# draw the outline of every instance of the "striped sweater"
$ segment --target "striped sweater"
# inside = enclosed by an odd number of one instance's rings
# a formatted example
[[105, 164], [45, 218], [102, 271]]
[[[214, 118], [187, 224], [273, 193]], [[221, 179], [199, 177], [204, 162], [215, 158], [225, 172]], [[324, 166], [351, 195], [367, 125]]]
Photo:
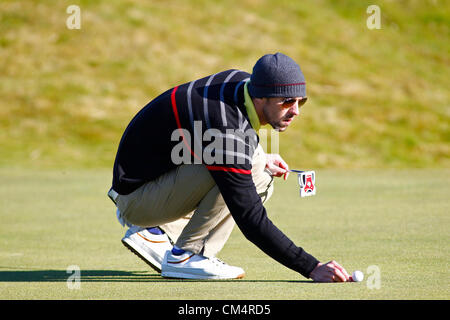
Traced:
[[182, 164], [205, 164], [216, 183], [236, 223], [246, 238], [277, 261], [307, 277], [319, 261], [295, 244], [281, 231], [269, 219], [251, 177], [252, 155], [259, 140], [250, 120], [245, 104], [245, 82], [251, 77], [248, 73], [237, 70], [228, 70], [204, 78], [180, 85], [161, 94], [140, 110], [127, 127], [120, 142], [114, 165], [113, 180], [113, 189], [120, 194], [128, 194], [147, 182], [155, 179]]

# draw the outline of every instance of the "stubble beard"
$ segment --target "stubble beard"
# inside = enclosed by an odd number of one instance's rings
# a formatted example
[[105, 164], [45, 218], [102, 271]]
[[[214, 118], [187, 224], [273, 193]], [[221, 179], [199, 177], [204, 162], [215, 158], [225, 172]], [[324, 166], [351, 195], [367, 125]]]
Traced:
[[267, 108], [263, 108], [263, 112], [266, 120], [269, 125], [276, 131], [281, 132], [285, 131], [289, 125], [283, 124], [284, 118], [278, 119], [273, 119], [273, 118], [269, 112], [268, 113]]
[[267, 106], [266, 105], [263, 109], [263, 113], [267, 123], [275, 130], [279, 132], [283, 131], [287, 128], [285, 127], [283, 127], [282, 124], [281, 119], [277, 120], [273, 119], [273, 118], [269, 111], [268, 112], [269, 107]]

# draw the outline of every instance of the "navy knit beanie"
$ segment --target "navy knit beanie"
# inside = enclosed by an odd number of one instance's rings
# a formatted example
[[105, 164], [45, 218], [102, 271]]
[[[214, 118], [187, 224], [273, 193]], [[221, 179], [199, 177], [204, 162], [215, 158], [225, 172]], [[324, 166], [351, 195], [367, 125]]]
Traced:
[[248, 85], [249, 94], [253, 97], [259, 98], [266, 97], [306, 97], [306, 85], [304, 76], [298, 64], [291, 58], [281, 53], [277, 53], [275, 54], [269, 54], [265, 55], [258, 60], [253, 68], [253, 72]]

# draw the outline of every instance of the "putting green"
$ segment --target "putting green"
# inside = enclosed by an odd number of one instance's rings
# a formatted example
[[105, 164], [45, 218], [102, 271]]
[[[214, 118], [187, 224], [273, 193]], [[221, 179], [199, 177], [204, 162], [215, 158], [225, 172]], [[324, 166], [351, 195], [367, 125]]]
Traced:
[[[322, 261], [335, 259], [349, 271], [362, 270], [366, 277], [362, 283], [320, 284], [314, 283], [275, 262], [246, 240], [236, 227], [220, 256], [227, 263], [243, 267], [246, 271], [245, 279], [230, 281], [192, 281], [168, 280], [162, 278], [122, 246], [120, 240], [125, 230], [116, 222], [113, 204], [105, 195], [111, 180], [110, 170], [56, 170], [36, 171], [2, 168], [0, 172], [0, 229], [1, 239], [0, 266], [0, 299], [449, 299], [449, 213], [450, 169], [411, 170], [316, 170], [317, 196], [308, 198], [299, 198], [296, 177], [293, 173], [287, 181], [278, 180], [273, 198], [267, 203], [268, 213], [273, 222], [299, 245]], [[78, 289], [72, 281], [74, 275], [72, 266], [79, 267], [81, 278]]]

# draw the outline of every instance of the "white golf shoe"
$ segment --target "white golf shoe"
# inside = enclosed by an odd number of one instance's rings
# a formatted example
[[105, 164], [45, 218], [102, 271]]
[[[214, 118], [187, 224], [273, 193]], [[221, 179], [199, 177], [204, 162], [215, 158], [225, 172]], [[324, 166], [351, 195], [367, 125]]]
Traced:
[[239, 279], [245, 276], [245, 271], [241, 268], [229, 265], [216, 258], [209, 258], [186, 251], [180, 255], [173, 254], [172, 251], [167, 251], [162, 264], [162, 271], [161, 276], [169, 278], [196, 279]]
[[147, 229], [135, 226], [130, 227], [121, 241], [128, 249], [134, 253], [156, 271], [160, 273], [161, 271], [161, 264], [167, 251], [172, 249], [172, 245], [167, 234], [152, 234]]

